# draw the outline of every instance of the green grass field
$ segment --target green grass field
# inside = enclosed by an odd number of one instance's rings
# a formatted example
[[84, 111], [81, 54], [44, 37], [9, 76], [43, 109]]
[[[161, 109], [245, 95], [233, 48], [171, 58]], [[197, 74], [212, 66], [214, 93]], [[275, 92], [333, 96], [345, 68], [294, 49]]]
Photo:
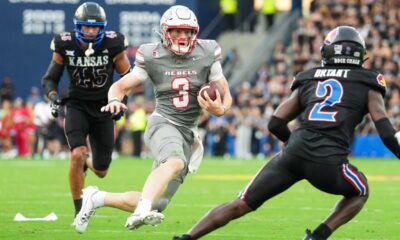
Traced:
[[[165, 213], [166, 221], [157, 227], [146, 227], [130, 232], [124, 228], [124, 223], [129, 214], [115, 209], [98, 209], [85, 234], [80, 235], [71, 228], [73, 206], [69, 191], [68, 174], [69, 161], [51, 160], [46, 161], [17, 159], [19, 160], [0, 160], [0, 239], [119, 239], [135, 239], [144, 240], [171, 239], [173, 235], [186, 232], [203, 214], [216, 205], [233, 199], [236, 195], [248, 182], [255, 173], [265, 162], [260, 160], [239, 161], [235, 160], [205, 159], [198, 173], [194, 175], [189, 175]], [[314, 228], [326, 217], [339, 197], [320, 192], [312, 187], [306, 182], [301, 181], [286, 192], [264, 204], [259, 210], [233, 222], [209, 235], [203, 239], [231, 240], [248, 239], [268, 239], [272, 240], [289, 239], [302, 239], [305, 228]], [[330, 239], [357, 239], [361, 240], [400, 239], [400, 162], [393, 160], [370, 160], [365, 159], [351, 161], [368, 175], [371, 195], [364, 209], [353, 221], [339, 229]], [[98, 186], [103, 190], [116, 192], [131, 190], [140, 190], [152, 164], [151, 160], [120, 158], [113, 162], [108, 176], [104, 179], [99, 179], [89, 172], [85, 183]], [[53, 222], [14, 222], [13, 218], [18, 211], [28, 217], [43, 217], [54, 211], [59, 219]]]

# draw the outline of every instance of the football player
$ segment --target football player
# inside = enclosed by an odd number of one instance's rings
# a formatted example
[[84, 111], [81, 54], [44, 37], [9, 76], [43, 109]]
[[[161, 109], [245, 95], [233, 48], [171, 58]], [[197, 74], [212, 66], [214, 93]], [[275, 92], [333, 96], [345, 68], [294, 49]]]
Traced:
[[[182, 236], [172, 238], [176, 240], [184, 240], [197, 239], [225, 225], [231, 221], [257, 209], [267, 200], [283, 192], [300, 180], [305, 179], [320, 190], [329, 193], [343, 196], [335, 206], [331, 213], [314, 231], [306, 230], [305, 240], [325, 240], [338, 228], [352, 219], [361, 211], [369, 195], [369, 187], [365, 175], [349, 162], [347, 158], [351, 139], [355, 128], [362, 120], [365, 115], [369, 113], [384, 144], [400, 159], [400, 147], [394, 130], [387, 116], [384, 103], [385, 87], [385, 81], [380, 73], [362, 68], [366, 51], [364, 40], [354, 27], [346, 26], [339, 26], [328, 34], [321, 49], [322, 59], [322, 66], [299, 73], [296, 77], [291, 87], [292, 95], [278, 107], [268, 125], [269, 130], [276, 136], [285, 143], [283, 150], [264, 166], [238, 196], [235, 200], [217, 207], [213, 209], [200, 220], [190, 231]], [[301, 114], [305, 114], [300, 120], [300, 127], [292, 132], [287, 128], [287, 123]]]
[[[99, 4], [91, 2], [85, 2], [77, 8], [74, 18], [75, 31], [61, 33], [55, 36], [51, 43], [51, 48], [53, 52], [52, 59], [47, 71], [42, 80], [42, 84], [46, 94], [52, 102], [51, 106], [53, 116], [57, 117], [62, 102], [66, 105], [65, 128], [65, 133], [71, 153], [71, 160], [69, 172], [69, 180], [70, 188], [75, 207], [75, 216], [79, 211], [82, 204], [82, 189], [84, 185], [84, 169], [90, 168], [97, 176], [102, 178], [106, 176], [111, 160], [114, 143], [114, 123], [110, 113], [100, 112], [101, 107], [107, 103], [107, 93], [113, 82], [113, 76], [114, 68], [122, 77], [130, 71], [130, 64], [126, 53], [127, 41], [123, 35], [118, 32], [106, 31], [107, 20], [105, 11]], [[66, 98], [61, 100], [58, 95], [58, 85], [63, 72], [66, 67], [70, 81]], [[87, 145], [87, 136], [89, 140], [93, 161], [89, 156], [90, 151]]]
[[[160, 28], [161, 42], [146, 44], [141, 45], [137, 52], [133, 71], [111, 86], [108, 95], [108, 103], [101, 111], [113, 113], [123, 111], [127, 106], [121, 102], [123, 96], [129, 93], [132, 89], [147, 79], [151, 80], [155, 90], [156, 106], [154, 111], [150, 117], [144, 134], [145, 142], [150, 149], [154, 158], [153, 168], [144, 185], [142, 192], [108, 193], [101, 191], [92, 186], [84, 189], [82, 209], [77, 216], [76, 231], [84, 232], [95, 209], [104, 206], [112, 207], [127, 211], [133, 212], [126, 222], [126, 228], [133, 230], [145, 225], [158, 225], [164, 218], [162, 212], [167, 206], [183, 181], [189, 171], [194, 173], [202, 157], [202, 146], [197, 130], [197, 120], [203, 108], [211, 114], [218, 116], [224, 115], [231, 108], [232, 100], [227, 81], [223, 74], [220, 62], [221, 56], [221, 47], [213, 40], [206, 40], [196, 39], [200, 28], [195, 15], [188, 7], [177, 5], [170, 8], [164, 13], [160, 21]], [[223, 100], [217, 91], [217, 97], [213, 102], [207, 94], [204, 98], [196, 96], [200, 87], [210, 81], [214, 81], [221, 86], [225, 94]]]

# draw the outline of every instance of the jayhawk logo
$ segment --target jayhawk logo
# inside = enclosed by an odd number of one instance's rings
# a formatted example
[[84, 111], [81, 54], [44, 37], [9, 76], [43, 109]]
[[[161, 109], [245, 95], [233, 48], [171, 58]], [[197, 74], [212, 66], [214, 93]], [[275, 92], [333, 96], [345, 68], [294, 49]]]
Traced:
[[386, 82], [382, 74], [380, 74], [377, 76], [377, 80], [378, 84], [384, 87], [386, 87]]

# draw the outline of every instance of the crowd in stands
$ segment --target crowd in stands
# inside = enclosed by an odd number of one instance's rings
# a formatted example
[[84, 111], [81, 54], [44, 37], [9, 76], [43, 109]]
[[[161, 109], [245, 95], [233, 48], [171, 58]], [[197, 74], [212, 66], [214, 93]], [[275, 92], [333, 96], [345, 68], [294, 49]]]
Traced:
[[[330, 30], [339, 25], [351, 25], [357, 28], [366, 40], [368, 59], [364, 62], [364, 67], [379, 71], [384, 75], [387, 85], [386, 102], [390, 119], [397, 129], [400, 129], [400, 25], [400, 3], [396, 0], [314, 0], [311, 5], [310, 13], [300, 18], [290, 37], [283, 39], [276, 44], [272, 57], [262, 64], [252, 80], [244, 81], [231, 89], [234, 99], [233, 107], [225, 116], [218, 118], [203, 113], [199, 120], [199, 129], [205, 145], [206, 155], [229, 156], [241, 158], [262, 157], [273, 154], [279, 150], [281, 144], [268, 132], [267, 123], [276, 107], [290, 92], [289, 87], [295, 75], [299, 72], [320, 65], [320, 48], [324, 37]], [[30, 96], [23, 100], [12, 96], [13, 85], [11, 77], [5, 77], [0, 87], [1, 101], [0, 118], [1, 154], [3, 158], [29, 155], [44, 158], [51, 156], [63, 157], [68, 151], [62, 128], [62, 116], [55, 120], [51, 115], [48, 100], [39, 96], [38, 89], [33, 88]], [[151, 113], [154, 107], [151, 93], [142, 95], [143, 89], [130, 98], [127, 116], [117, 123], [116, 151], [125, 155], [142, 156], [148, 154], [141, 141], [146, 122], [146, 115]], [[367, 117], [357, 130], [357, 134], [367, 134], [376, 132], [372, 122]], [[240, 61], [236, 51], [227, 57]], [[290, 123], [290, 127], [296, 127], [296, 121]], [[224, 65], [233, 64], [226, 59]]]

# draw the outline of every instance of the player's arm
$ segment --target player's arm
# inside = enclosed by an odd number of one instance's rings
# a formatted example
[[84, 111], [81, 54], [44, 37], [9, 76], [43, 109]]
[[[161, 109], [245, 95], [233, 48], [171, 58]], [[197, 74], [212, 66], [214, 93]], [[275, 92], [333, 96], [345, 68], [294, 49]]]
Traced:
[[105, 112], [116, 113], [127, 110], [127, 106], [121, 101], [125, 95], [128, 96], [132, 89], [140, 84], [148, 78], [148, 74], [145, 69], [141, 68], [142, 67], [135, 66], [132, 71], [114, 83], [113, 83], [108, 92], [108, 104], [102, 107], [100, 111]]
[[44, 76], [43, 77], [41, 82], [47, 96], [52, 100], [55, 98], [57, 98], [58, 86], [60, 80], [64, 70], [63, 60], [62, 56], [58, 53], [54, 51], [52, 58], [52, 59]]
[[389, 120], [386, 111], [383, 97], [380, 93], [374, 90], [369, 90], [368, 95], [368, 110], [370, 114], [372, 120], [373, 120], [379, 135], [387, 148], [399, 158], [400, 158], [400, 151], [399, 140], [396, 136], [395, 130]]
[[124, 50], [115, 56], [113, 60], [116, 71], [121, 77], [121, 78], [127, 74], [131, 71], [131, 68], [129, 60], [127, 55], [126, 50]]
[[299, 115], [301, 111], [300, 101], [299, 97], [298, 88], [292, 92], [289, 98], [279, 105], [275, 111], [268, 125], [269, 131], [274, 135], [281, 141], [285, 142], [289, 139], [291, 132], [287, 125], [289, 122]]
[[209, 79], [207, 80], [216, 82], [222, 89], [224, 93], [224, 97], [222, 100], [218, 90], [216, 94], [217, 97], [214, 101], [210, 99], [206, 92], [204, 100], [199, 94], [198, 99], [199, 105], [204, 109], [211, 114], [219, 117], [223, 115], [231, 108], [232, 102], [232, 97], [230, 92], [229, 85], [222, 71], [222, 67], [219, 61], [215, 61], [212, 65], [210, 69]]

